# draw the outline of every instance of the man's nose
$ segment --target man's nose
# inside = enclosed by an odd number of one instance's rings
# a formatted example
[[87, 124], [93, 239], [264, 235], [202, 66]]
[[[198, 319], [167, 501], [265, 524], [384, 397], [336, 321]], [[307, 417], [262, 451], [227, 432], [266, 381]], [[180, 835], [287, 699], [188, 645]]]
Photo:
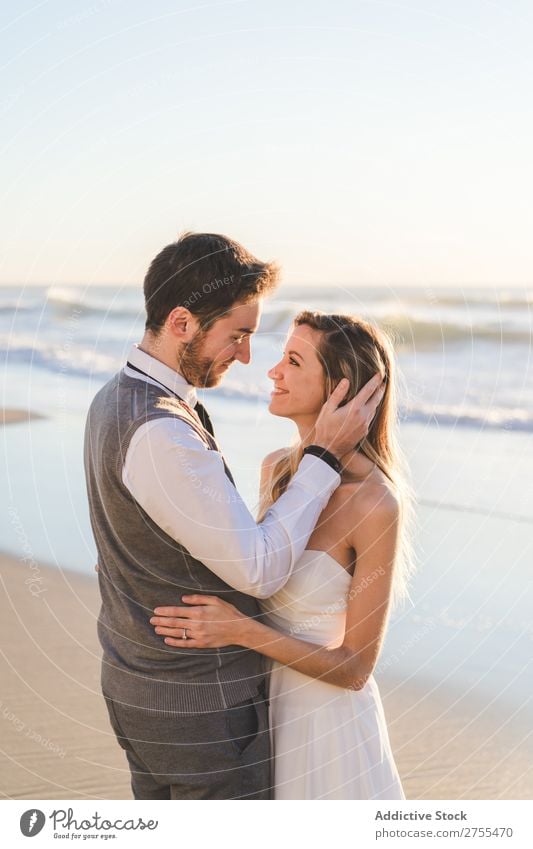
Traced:
[[251, 347], [250, 338], [248, 337], [242, 341], [237, 350], [235, 357], [237, 360], [244, 364], [248, 364], [251, 359]]

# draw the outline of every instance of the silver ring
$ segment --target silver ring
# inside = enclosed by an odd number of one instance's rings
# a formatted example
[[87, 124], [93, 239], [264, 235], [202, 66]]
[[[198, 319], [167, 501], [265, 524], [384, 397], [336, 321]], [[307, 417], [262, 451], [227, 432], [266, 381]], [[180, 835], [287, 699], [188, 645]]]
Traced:
[[189, 639], [188, 635], [187, 634], [187, 630], [184, 626], [183, 631], [182, 639], [185, 640]]

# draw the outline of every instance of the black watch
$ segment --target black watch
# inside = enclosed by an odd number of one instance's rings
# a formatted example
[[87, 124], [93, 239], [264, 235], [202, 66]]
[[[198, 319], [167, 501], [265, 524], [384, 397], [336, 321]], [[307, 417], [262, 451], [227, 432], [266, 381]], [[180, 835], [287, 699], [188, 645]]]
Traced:
[[318, 457], [328, 464], [332, 469], [340, 475], [342, 470], [341, 462], [330, 452], [321, 446], [315, 445], [310, 445], [303, 449], [303, 454], [309, 454]]

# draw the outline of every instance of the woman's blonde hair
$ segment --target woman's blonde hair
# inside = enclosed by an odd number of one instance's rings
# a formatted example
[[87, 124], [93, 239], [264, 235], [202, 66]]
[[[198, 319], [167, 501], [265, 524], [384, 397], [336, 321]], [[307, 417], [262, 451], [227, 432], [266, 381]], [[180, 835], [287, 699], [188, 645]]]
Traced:
[[[371, 324], [355, 316], [328, 314], [316, 311], [302, 311], [293, 320], [294, 327], [305, 325], [320, 333], [317, 352], [324, 374], [324, 402], [342, 378], [348, 378], [350, 386], [343, 404], [351, 400], [378, 371], [384, 380], [385, 392], [366, 437], [355, 447], [378, 467], [393, 485], [401, 507], [401, 528], [399, 554], [395, 568], [393, 600], [398, 601], [407, 596], [407, 584], [413, 561], [409, 534], [412, 512], [412, 493], [407, 483], [406, 468], [396, 437], [397, 413], [395, 363], [392, 345], [386, 334]], [[262, 520], [270, 507], [286, 489], [297, 469], [303, 453], [303, 445], [298, 441], [273, 464], [261, 488], [258, 521]]]

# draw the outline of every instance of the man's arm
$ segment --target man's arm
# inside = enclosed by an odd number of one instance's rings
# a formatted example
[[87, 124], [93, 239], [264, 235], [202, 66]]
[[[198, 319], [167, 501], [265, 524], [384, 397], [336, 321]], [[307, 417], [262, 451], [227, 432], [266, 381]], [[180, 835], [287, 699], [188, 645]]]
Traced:
[[320, 514], [340, 481], [340, 476], [318, 457], [304, 456], [287, 490], [269, 510], [262, 523], [258, 525], [225, 473], [222, 458], [218, 452], [208, 449], [195, 431], [179, 418], [161, 418], [141, 426], [132, 437], [126, 456], [122, 475], [124, 484], [141, 507], [159, 527], [228, 584], [238, 590], [260, 598], [269, 597], [286, 583], [293, 565], [300, 557]]
[[[340, 481], [340, 476], [323, 460], [311, 455], [304, 456], [286, 491], [272, 506], [261, 523], [257, 524], [225, 473], [221, 454], [208, 449], [195, 431], [178, 418], [162, 418], [140, 426], [129, 445], [123, 470], [123, 482], [135, 499], [156, 524], [233, 588], [260, 598], [269, 597], [285, 584], [295, 563], [302, 554], [319, 516]], [[348, 379], [341, 380], [324, 404], [315, 426], [316, 445], [340, 458], [367, 434], [373, 417], [384, 392], [380, 375], [376, 374], [351, 401], [340, 407], [348, 389]]]

